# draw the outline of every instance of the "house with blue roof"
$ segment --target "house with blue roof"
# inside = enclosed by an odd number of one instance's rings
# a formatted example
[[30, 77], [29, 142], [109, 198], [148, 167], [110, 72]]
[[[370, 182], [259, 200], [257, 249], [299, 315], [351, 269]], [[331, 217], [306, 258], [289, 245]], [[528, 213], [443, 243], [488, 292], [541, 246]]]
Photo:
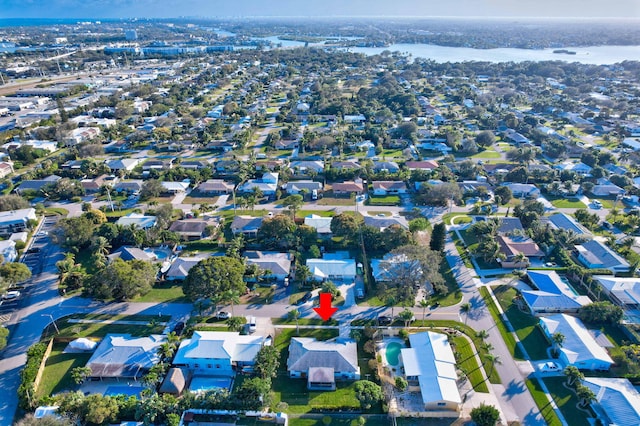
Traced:
[[523, 290], [521, 293], [524, 300], [533, 315], [538, 315], [543, 313], [576, 312], [583, 306], [592, 302], [589, 297], [576, 294], [574, 290], [554, 271], [528, 271], [528, 277], [536, 290]]
[[591, 407], [595, 413], [598, 420], [604, 425], [640, 425], [640, 394], [628, 379], [622, 378], [586, 377], [583, 382], [596, 396], [595, 401], [591, 403]]
[[597, 240], [591, 240], [581, 245], [575, 247], [578, 259], [586, 268], [593, 269], [607, 269], [614, 273], [619, 273], [628, 272], [630, 268], [630, 264], [621, 256], [613, 251], [603, 243]]

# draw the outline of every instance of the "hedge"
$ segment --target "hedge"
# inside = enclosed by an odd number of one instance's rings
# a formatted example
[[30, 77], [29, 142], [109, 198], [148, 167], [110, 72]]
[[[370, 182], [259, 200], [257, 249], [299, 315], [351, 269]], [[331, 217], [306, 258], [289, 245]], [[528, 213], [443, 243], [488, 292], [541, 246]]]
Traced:
[[26, 410], [33, 409], [38, 403], [32, 399], [35, 395], [36, 390], [34, 384], [37, 375], [41, 364], [48, 347], [48, 342], [41, 342], [35, 344], [28, 349], [27, 354], [27, 360], [24, 369], [20, 372], [21, 383], [18, 389], [19, 406]]

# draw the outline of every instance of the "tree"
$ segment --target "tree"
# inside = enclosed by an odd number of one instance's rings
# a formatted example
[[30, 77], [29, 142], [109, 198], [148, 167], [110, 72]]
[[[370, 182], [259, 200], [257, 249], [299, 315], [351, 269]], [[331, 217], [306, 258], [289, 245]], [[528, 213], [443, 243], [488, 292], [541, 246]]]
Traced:
[[244, 326], [245, 322], [242, 317], [240, 317], [232, 316], [226, 320], [226, 323], [230, 331], [238, 332], [241, 331]]
[[359, 401], [362, 408], [366, 409], [370, 409], [373, 405], [383, 400], [384, 395], [380, 386], [373, 382], [366, 380], [360, 380], [355, 383], [354, 388], [356, 393], [356, 397]]
[[72, 426], [77, 424], [70, 419], [65, 417], [60, 417], [59, 415], [53, 416], [47, 416], [40, 418], [35, 418], [32, 414], [28, 414], [14, 425], [19, 426]]
[[321, 292], [323, 293], [327, 293], [331, 294], [332, 298], [333, 299], [334, 299], [340, 296], [340, 291], [336, 285], [331, 281], [327, 280], [323, 284], [321, 288]]
[[232, 240], [230, 241], [226, 252], [226, 256], [234, 258], [239, 259], [242, 251], [245, 245], [245, 242], [243, 234], [239, 234], [234, 236]]
[[143, 182], [140, 192], [140, 200], [146, 200], [157, 197], [162, 193], [164, 189], [160, 180], [156, 179], [150, 179]]
[[72, 253], [66, 253], [65, 258], [55, 263], [58, 270], [60, 280], [60, 284], [64, 284], [69, 276], [74, 273], [80, 271], [81, 267], [75, 263], [75, 255]]
[[491, 376], [496, 365], [502, 364], [500, 357], [491, 353], [488, 353], [484, 355], [485, 361], [489, 362], [490, 364], [490, 370], [488, 374], [487, 372], [487, 378]]
[[426, 218], [422, 217], [418, 217], [409, 221], [409, 228], [410, 232], [415, 233], [419, 231], [423, 231], [428, 229], [429, 227], [429, 222]]
[[53, 243], [69, 249], [80, 250], [88, 247], [94, 232], [96, 226], [91, 220], [84, 216], [61, 219], [58, 223], [57, 227], [50, 235]]
[[258, 241], [262, 244], [271, 249], [279, 248], [284, 249], [293, 248], [296, 244], [295, 234], [296, 226], [291, 217], [284, 215], [277, 215], [272, 218], [266, 218], [262, 223], [257, 233]]
[[112, 298], [118, 300], [129, 300], [139, 295], [143, 295], [149, 292], [155, 282], [158, 271], [156, 265], [144, 261], [138, 260], [125, 261], [121, 259], [116, 259], [93, 277], [92, 293], [99, 298], [107, 299]]
[[242, 278], [244, 274], [245, 268], [244, 264], [238, 259], [224, 256], [212, 257], [203, 260], [190, 269], [183, 285], [183, 290], [186, 296], [192, 300], [196, 300], [200, 298], [211, 298], [228, 290], [234, 290], [242, 294], [246, 286]]
[[255, 370], [258, 375], [263, 378], [276, 378], [278, 368], [280, 363], [279, 359], [280, 355], [279, 351], [273, 346], [263, 346], [256, 356], [255, 363]]
[[446, 226], [443, 222], [439, 222], [433, 226], [431, 237], [429, 244], [429, 248], [433, 251], [438, 252], [442, 252], [445, 246], [446, 230]]
[[0, 211], [8, 211], [15, 210], [26, 209], [31, 207], [30, 203], [25, 199], [19, 195], [11, 194], [7, 195], [0, 196]]
[[359, 228], [359, 223], [355, 216], [348, 214], [343, 212], [333, 217], [331, 221], [330, 228], [333, 235], [337, 237], [342, 237], [348, 240], [354, 240]]
[[571, 365], [566, 367], [563, 371], [564, 375], [567, 377], [567, 383], [569, 386], [573, 386], [576, 384], [580, 383], [580, 381], [584, 379], [584, 376], [577, 367]]
[[91, 368], [84, 366], [86, 367], [76, 367], [71, 370], [71, 377], [74, 382], [78, 385], [82, 384], [92, 373], [92, 372]]
[[82, 416], [85, 421], [96, 424], [102, 424], [106, 422], [113, 422], [116, 420], [119, 410], [117, 401], [113, 398], [109, 396], [104, 396], [100, 394], [91, 394], [85, 398], [82, 411]]
[[578, 405], [584, 408], [590, 404], [590, 403], [596, 399], [596, 396], [592, 390], [588, 387], [582, 384], [578, 384], [576, 388], [576, 395], [580, 401]]
[[465, 317], [465, 321], [464, 323], [466, 326], [470, 311], [471, 313], [472, 307], [471, 303], [468, 302], [464, 303], [460, 306], [460, 313], [464, 315]]
[[0, 277], [7, 283], [11, 286], [24, 281], [28, 280], [32, 275], [31, 270], [25, 264], [18, 262], [10, 262], [0, 266]]
[[292, 194], [281, 200], [282, 207], [287, 207], [292, 213], [294, 220], [296, 216], [296, 211], [300, 209], [304, 203], [303, 195], [298, 194]]
[[625, 314], [622, 308], [607, 301], [603, 301], [601, 302], [595, 302], [582, 307], [578, 313], [579, 318], [584, 322], [595, 323], [600, 323], [619, 324]]
[[448, 207], [450, 202], [459, 203], [462, 199], [462, 192], [457, 184], [453, 182], [447, 182], [436, 185], [432, 185], [426, 184], [421, 186], [415, 197], [416, 204], [423, 205]]
[[429, 301], [425, 299], [421, 299], [423, 300], [420, 300], [419, 305], [422, 309], [423, 319], [423, 321], [426, 320], [426, 309], [429, 305]]
[[255, 377], [243, 381], [241, 385], [235, 391], [235, 397], [240, 408], [244, 410], [258, 410], [268, 404], [267, 398], [271, 387], [271, 380]]
[[482, 147], [486, 148], [492, 146], [495, 142], [495, 135], [490, 131], [486, 130], [481, 132], [476, 135], [475, 140], [476, 144]]
[[287, 312], [287, 316], [289, 320], [294, 320], [296, 323], [296, 331], [299, 335], [299, 325], [298, 321], [301, 315], [298, 309], [293, 309]]
[[415, 318], [412, 311], [408, 309], [404, 309], [398, 316], [399, 318], [404, 321], [404, 326], [408, 328], [409, 325]]
[[565, 338], [565, 337], [561, 332], [557, 332], [552, 335], [551, 341], [552, 340], [553, 347], [552, 352], [557, 355], [559, 350], [562, 346], [564, 342]]
[[478, 426], [495, 426], [498, 421], [500, 417], [500, 413], [498, 409], [491, 405], [486, 405], [482, 403], [477, 407], [472, 409], [470, 413], [472, 421]]
[[2, 325], [0, 325], [0, 351], [5, 348], [7, 344], [7, 340], [9, 332], [7, 328]]
[[407, 388], [408, 384], [406, 380], [402, 377], [401, 376], [397, 376], [395, 380], [395, 386], [398, 390], [402, 392]]
[[[509, 187], [503, 186], [499, 186], [494, 189], [494, 194], [496, 198], [496, 201], [500, 201], [499, 202], [499, 204], [504, 205], [508, 204], [512, 198], [512, 192]], [[499, 196], [499, 200], [498, 199]]]

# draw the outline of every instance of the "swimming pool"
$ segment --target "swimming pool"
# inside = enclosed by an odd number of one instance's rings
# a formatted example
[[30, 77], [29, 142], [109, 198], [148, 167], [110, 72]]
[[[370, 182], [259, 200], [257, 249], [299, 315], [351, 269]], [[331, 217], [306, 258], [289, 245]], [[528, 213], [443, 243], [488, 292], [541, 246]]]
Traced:
[[215, 389], [223, 389], [230, 390], [232, 382], [232, 379], [228, 377], [210, 376], [197, 376], [192, 379], [189, 389], [193, 392], [204, 392]]
[[159, 260], [164, 260], [171, 256], [171, 251], [167, 249], [161, 248], [147, 248], [143, 250], [150, 254], [154, 254], [157, 258]]
[[403, 346], [397, 342], [391, 342], [386, 345], [385, 355], [387, 362], [390, 366], [397, 366], [399, 363], [399, 358], [401, 350]]
[[103, 395], [106, 396], [124, 395], [129, 396], [137, 396], [139, 397], [144, 388], [135, 386], [109, 386], [105, 391]]

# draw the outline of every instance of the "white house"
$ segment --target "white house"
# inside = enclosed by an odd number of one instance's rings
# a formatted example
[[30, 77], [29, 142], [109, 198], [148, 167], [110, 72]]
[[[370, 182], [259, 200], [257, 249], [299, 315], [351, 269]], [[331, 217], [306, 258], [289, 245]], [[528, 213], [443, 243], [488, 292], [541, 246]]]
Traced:
[[570, 160], [566, 161], [561, 163], [554, 166], [555, 170], [566, 171], [571, 171], [580, 175], [585, 176], [589, 176], [593, 168], [581, 162], [574, 162]]
[[8, 240], [4, 240], [0, 241], [0, 253], [2, 256], [2, 263], [10, 262], [14, 262], [17, 257], [16, 242], [10, 239]]
[[458, 389], [455, 357], [445, 334], [427, 331], [408, 335], [411, 347], [401, 349], [401, 356], [404, 369], [404, 374], [409, 385], [409, 391], [420, 391], [425, 410], [430, 411], [460, 411], [462, 400]]
[[360, 380], [360, 369], [358, 364], [357, 345], [355, 340], [339, 338], [327, 341], [319, 341], [314, 338], [293, 337], [290, 343], [287, 364], [287, 370], [291, 378], [308, 378], [307, 388], [311, 390], [335, 390], [335, 380]]
[[173, 365], [177, 367], [186, 367], [195, 374], [202, 374], [224, 376], [233, 376], [236, 369], [240, 369], [245, 366], [253, 365], [256, 356], [264, 342], [264, 337], [255, 335], [241, 335], [237, 332], [203, 331], [194, 331], [192, 338], [182, 341], [173, 361]]
[[506, 183], [503, 185], [510, 189], [514, 198], [536, 198], [540, 197], [541, 192], [536, 186], [532, 184], [510, 183]]
[[583, 370], [608, 370], [613, 363], [613, 361], [604, 348], [599, 345], [581, 321], [577, 318], [564, 314], [558, 314], [540, 318], [540, 324], [541, 328], [550, 341], [555, 333], [561, 333], [564, 337], [564, 341], [562, 345], [559, 349], [560, 354], [559, 358], [566, 366], [571, 365]]
[[187, 277], [189, 270], [200, 262], [208, 257], [207, 255], [198, 255], [200, 256], [186, 257], [180, 257], [174, 260], [169, 268], [165, 273], [165, 279], [169, 281], [179, 280], [183, 280]]
[[579, 308], [592, 302], [589, 297], [577, 295], [561, 277], [554, 271], [528, 271], [529, 278], [537, 290], [522, 290], [522, 295], [525, 302], [533, 314], [564, 312], [577, 312]]
[[332, 235], [331, 226], [332, 217], [324, 217], [313, 214], [310, 214], [304, 218], [304, 225], [313, 227], [316, 230], [319, 236], [323, 237]]
[[590, 269], [608, 269], [614, 273], [625, 272], [629, 271], [630, 265], [624, 258], [613, 251], [603, 243], [595, 239], [585, 242], [584, 244], [575, 246], [578, 256], [578, 260], [586, 267]]
[[278, 188], [278, 180], [279, 174], [275, 172], [268, 172], [263, 175], [260, 179], [251, 179], [247, 180], [244, 184], [238, 187], [238, 192], [251, 192], [255, 188], [260, 189], [264, 195], [275, 195]]
[[139, 378], [145, 374], [160, 361], [158, 350], [166, 340], [166, 336], [160, 335], [152, 335], [145, 337], [135, 337], [128, 334], [107, 334], [97, 347], [86, 365], [91, 369], [90, 377], [99, 378]]
[[111, 160], [105, 162], [112, 172], [121, 170], [128, 171], [132, 171], [135, 167], [141, 163], [141, 159], [126, 158], [121, 159]]
[[36, 220], [36, 213], [34, 208], [27, 208], [29, 209], [24, 209], [0, 212], [0, 236], [8, 236], [16, 232], [22, 232], [28, 229], [30, 220]]
[[583, 380], [583, 384], [593, 392], [596, 397], [591, 406], [602, 425], [609, 426], [636, 425], [640, 425], [640, 394], [628, 379], [622, 378], [613, 378], [587, 377]]
[[562, 229], [569, 230], [573, 232], [578, 235], [592, 236], [591, 232], [578, 222], [571, 216], [564, 213], [557, 213], [548, 217], [549, 221], [555, 229]]
[[598, 281], [601, 287], [613, 302], [624, 309], [625, 313], [625, 321], [636, 324], [640, 324], [640, 278], [632, 277], [624, 278], [607, 275], [593, 276], [593, 278]]
[[325, 258], [327, 257], [320, 259], [307, 259], [306, 264], [316, 280], [333, 280], [354, 281], [356, 274], [356, 262], [352, 259], [341, 259]]
[[406, 184], [402, 181], [373, 181], [372, 185], [373, 187], [373, 194], [382, 196], [386, 195], [407, 194], [407, 189]]
[[135, 213], [131, 213], [127, 215], [122, 217], [117, 220], [116, 224], [126, 227], [133, 225], [137, 228], [142, 229], [147, 229], [151, 228], [156, 225], [156, 221], [157, 221], [155, 216], [147, 216], [143, 214]]
[[246, 251], [243, 256], [245, 257], [245, 263], [248, 265], [256, 264], [261, 272], [270, 271], [270, 274], [265, 276], [267, 278], [274, 278], [282, 282], [290, 273], [292, 260], [290, 253], [254, 251]]

